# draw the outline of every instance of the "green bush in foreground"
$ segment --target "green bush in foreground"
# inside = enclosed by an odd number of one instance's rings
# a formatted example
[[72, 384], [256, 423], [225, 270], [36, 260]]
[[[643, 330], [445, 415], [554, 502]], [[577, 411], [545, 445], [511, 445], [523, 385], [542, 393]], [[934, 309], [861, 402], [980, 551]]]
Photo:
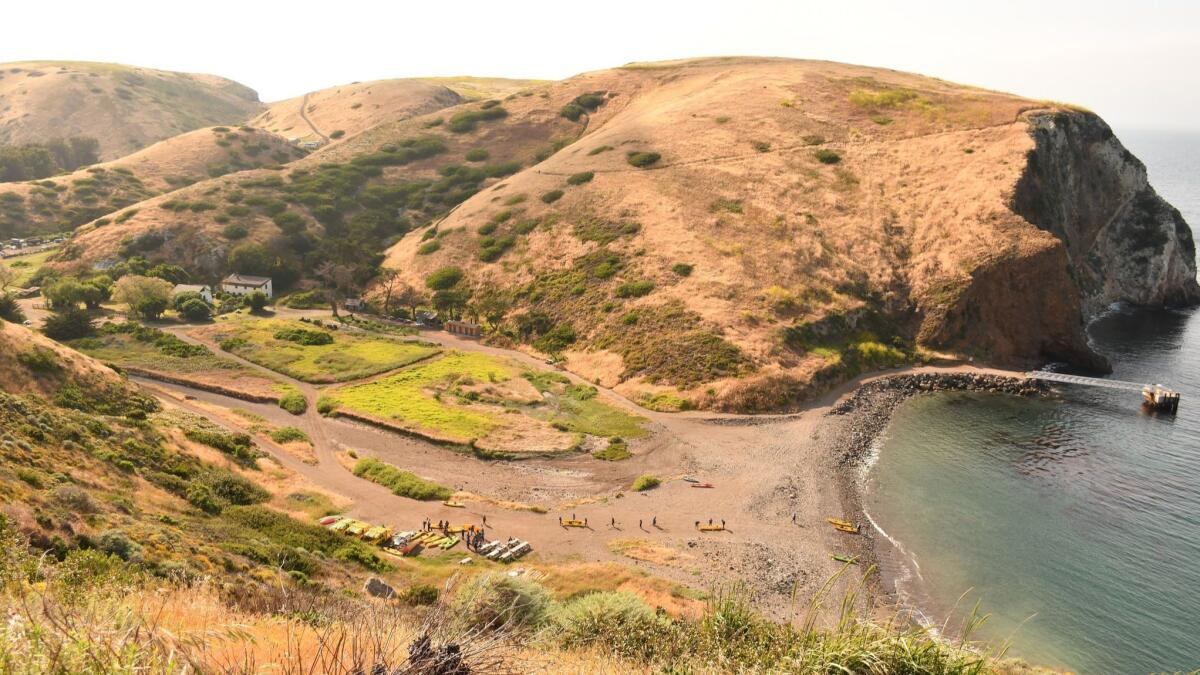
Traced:
[[636, 478], [631, 487], [635, 491], [643, 491], [652, 489], [657, 487], [661, 484], [661, 480], [655, 476], [647, 474], [644, 474]]
[[549, 592], [540, 584], [525, 578], [502, 575], [479, 575], [470, 580], [457, 594], [455, 600], [455, 613], [469, 629], [484, 632], [526, 632], [538, 629], [546, 624], [553, 601]]
[[297, 391], [292, 391], [281, 397], [279, 402], [279, 406], [286, 411], [294, 415], [300, 415], [306, 412], [308, 405], [307, 400], [301, 392]]
[[414, 474], [373, 458], [360, 458], [354, 466], [353, 473], [358, 476], [387, 487], [395, 494], [417, 500], [446, 500], [454, 493], [450, 488], [422, 479]]

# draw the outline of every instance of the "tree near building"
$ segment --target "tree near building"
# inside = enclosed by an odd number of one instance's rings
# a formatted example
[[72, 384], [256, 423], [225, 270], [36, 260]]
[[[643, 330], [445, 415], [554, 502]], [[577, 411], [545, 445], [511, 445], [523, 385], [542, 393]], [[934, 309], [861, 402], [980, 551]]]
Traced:
[[383, 316], [391, 316], [390, 307], [393, 295], [402, 285], [398, 271], [394, 269], [385, 268], [380, 271], [380, 287], [384, 289], [384, 294]]
[[18, 272], [0, 261], [0, 294], [6, 293], [11, 285], [13, 285], [18, 277]]
[[411, 318], [414, 322], [417, 317], [416, 313], [419, 307], [429, 303], [428, 297], [420, 290], [408, 284], [404, 284], [395, 294], [395, 301], [400, 305], [409, 308], [411, 314]]
[[88, 291], [78, 280], [69, 278], [59, 280], [47, 286], [41, 293], [52, 310], [59, 312], [77, 309], [80, 303], [84, 302], [88, 295]]
[[117, 281], [113, 295], [116, 301], [126, 304], [131, 312], [149, 320], [157, 319], [170, 305], [173, 284], [157, 278], [134, 275], [126, 275]]
[[25, 322], [26, 318], [22, 308], [15, 298], [11, 294], [4, 292], [0, 292], [0, 322], [6, 320], [15, 323]]
[[261, 291], [254, 291], [245, 296], [247, 306], [249, 307], [252, 312], [259, 313], [263, 311], [269, 302], [269, 299], [265, 293]]
[[476, 296], [475, 300], [471, 304], [473, 314], [483, 317], [492, 329], [497, 328], [512, 307], [512, 300], [507, 293], [493, 288], [489, 288]]
[[329, 293], [329, 299], [333, 316], [340, 317], [338, 306], [341, 299], [354, 288], [355, 268], [350, 265], [336, 263], [332, 261], [325, 261], [315, 271], [316, 276], [322, 280]]

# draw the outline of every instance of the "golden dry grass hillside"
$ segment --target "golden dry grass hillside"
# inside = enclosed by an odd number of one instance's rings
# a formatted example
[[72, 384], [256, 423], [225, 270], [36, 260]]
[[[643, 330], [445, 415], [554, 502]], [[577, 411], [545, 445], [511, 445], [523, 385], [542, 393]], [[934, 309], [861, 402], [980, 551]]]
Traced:
[[379, 125], [433, 112], [467, 101], [508, 96], [542, 83], [535, 80], [461, 77], [391, 79], [352, 83], [311, 92], [301, 96], [270, 103], [265, 111], [251, 120], [249, 124], [304, 142], [334, 142]]
[[161, 141], [124, 157], [45, 179], [16, 183], [0, 183], [0, 238], [67, 231], [103, 216], [118, 219], [132, 217], [121, 210], [145, 199], [217, 176], [264, 166], [284, 164], [303, 156], [304, 152], [279, 135], [249, 126], [216, 126], [192, 131]]
[[[437, 269], [456, 266], [476, 288], [505, 288], [523, 309], [540, 313], [566, 339], [543, 343], [563, 352], [570, 369], [650, 403], [670, 387], [696, 402], [742, 409], [770, 409], [860, 371], [918, 359], [917, 344], [1015, 359], [1054, 353], [1075, 357], [1087, 351], [1077, 333], [1080, 320], [1057, 240], [1014, 213], [1009, 203], [1033, 145], [1026, 117], [1053, 107], [1017, 97], [891, 71], [830, 63], [764, 59], [708, 59], [690, 62], [646, 64], [582, 75], [548, 87], [549, 98], [535, 98], [530, 115], [580, 115], [580, 137], [550, 158], [467, 201], [437, 227], [439, 250], [428, 252], [427, 237], [408, 235], [389, 252], [388, 263], [418, 287]], [[1018, 298], [1029, 319], [1021, 335], [995, 324], [991, 334], [944, 334], [945, 318], [972, 282], [991, 273], [1029, 290]]]
[[356, 134], [380, 123], [399, 120], [431, 112], [460, 103], [463, 99], [452, 90], [444, 86], [419, 80], [405, 79], [393, 79], [356, 83], [320, 90], [297, 97], [271, 103], [266, 110], [248, 123], [286, 137], [306, 141], [327, 142]]
[[210, 75], [173, 72], [114, 64], [59, 61], [27, 61], [0, 64], [0, 144], [20, 145], [73, 136], [94, 137], [100, 142], [100, 156], [104, 161], [122, 156], [161, 140], [205, 126], [240, 123], [262, 108], [255, 91], [230, 80]]
[[[104, 218], [82, 226], [56, 265], [64, 271], [84, 267], [134, 251], [153, 260], [174, 260], [199, 277], [216, 276], [231, 268], [228, 255], [236, 248], [256, 244], [273, 253], [276, 267], [254, 270], [293, 281], [320, 265], [319, 243], [351, 226], [362, 224], [377, 241], [375, 250], [381, 255], [391, 243], [415, 227], [428, 225], [476, 192], [524, 168], [533, 166], [574, 137], [583, 126], [543, 109], [546, 100], [528, 89], [503, 101], [468, 102], [422, 116], [381, 123], [323, 148], [289, 165], [229, 175], [197, 183], [138, 204], [130, 218]], [[470, 130], [452, 131], [458, 114], [466, 116], [457, 123]], [[520, 123], [506, 123], [510, 116]]]
[[136, 402], [141, 396], [116, 372], [93, 359], [61, 345], [37, 332], [12, 323], [0, 321], [0, 391], [22, 395], [35, 394], [47, 399], [71, 403], [115, 397]]
[[[1143, 166], [1120, 146], [1102, 120], [1087, 111], [889, 70], [824, 62], [755, 58], [714, 58], [626, 66], [535, 86], [413, 117], [377, 123], [284, 167], [209, 180], [140, 204], [131, 218], [88, 223], [55, 263], [61, 273], [134, 254], [181, 264], [196, 277], [214, 277], [229, 270], [270, 275], [286, 290], [354, 242], [369, 270], [381, 262], [443, 314], [484, 321], [493, 341], [564, 359], [567, 368], [655, 409], [702, 407], [749, 411], [783, 409], [862, 372], [916, 362], [940, 352], [1018, 366], [1054, 359], [1103, 368], [1082, 335], [1085, 310], [1120, 299], [1152, 304], [1195, 300], [1194, 247], [1187, 224], [1148, 187]], [[384, 293], [367, 273], [353, 282], [374, 297]], [[367, 94], [347, 90], [336, 105], [353, 113], [345, 102]], [[1112, 267], [1103, 260], [1142, 261]]]

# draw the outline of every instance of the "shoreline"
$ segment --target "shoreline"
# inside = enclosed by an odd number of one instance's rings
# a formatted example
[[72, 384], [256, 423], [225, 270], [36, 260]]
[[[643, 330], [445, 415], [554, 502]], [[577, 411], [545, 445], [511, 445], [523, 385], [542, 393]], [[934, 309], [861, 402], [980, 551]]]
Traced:
[[926, 627], [935, 625], [914, 598], [908, 596], [899, 586], [913, 574], [919, 575], [907, 558], [908, 554], [866, 511], [863, 504], [866, 478], [885, 432], [899, 406], [915, 396], [943, 392], [969, 392], [1002, 394], [1025, 397], [1043, 397], [1050, 394], [1051, 388], [1044, 383], [1012, 374], [941, 371], [935, 372], [898, 374], [869, 380], [842, 397], [821, 416], [825, 420], [841, 420], [841, 427], [830, 456], [844, 510], [863, 529], [853, 546], [861, 567], [875, 567], [876, 573], [869, 584], [874, 595], [886, 605], [905, 612]]

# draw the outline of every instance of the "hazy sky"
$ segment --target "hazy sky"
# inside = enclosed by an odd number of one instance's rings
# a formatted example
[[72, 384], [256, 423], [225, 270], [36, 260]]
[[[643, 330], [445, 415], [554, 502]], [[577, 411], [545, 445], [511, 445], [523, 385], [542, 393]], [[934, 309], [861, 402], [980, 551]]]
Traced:
[[1200, 129], [1200, 1], [1087, 1], [953, 2], [823, 0], [819, 2], [747, 0], [671, 2], [608, 0], [594, 2], [497, 0], [289, 2], [208, 0], [204, 2], [112, 0], [106, 2], [66, 0], [46, 5], [34, 2], [6, 3], [0, 13], [0, 62], [33, 59], [96, 60], [223, 75], [255, 88], [268, 101], [350, 81], [422, 75], [479, 75], [554, 79], [631, 62], [706, 55], [762, 55], [833, 60], [905, 70], [1033, 97], [1077, 103], [1097, 111], [1119, 129]]

